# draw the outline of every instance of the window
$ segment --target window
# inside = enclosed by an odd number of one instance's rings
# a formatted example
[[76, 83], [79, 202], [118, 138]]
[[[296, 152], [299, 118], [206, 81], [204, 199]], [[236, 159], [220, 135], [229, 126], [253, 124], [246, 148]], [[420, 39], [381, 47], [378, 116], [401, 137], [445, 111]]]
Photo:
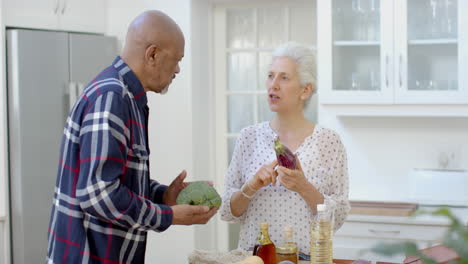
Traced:
[[[272, 51], [279, 45], [288, 41], [295, 41], [316, 48], [316, 1], [283, 1], [274, 3], [263, 1], [252, 1], [248, 3], [229, 3], [216, 6], [214, 18], [215, 78], [216, 108], [216, 170], [219, 186], [223, 186], [225, 173], [229, 163], [236, 139], [239, 135], [241, 129], [247, 126], [261, 122], [271, 120], [274, 115], [269, 109], [266, 95], [265, 82]], [[228, 229], [227, 225], [218, 230], [222, 239], [229, 239], [229, 250], [237, 247], [238, 226], [231, 225]], [[316, 123], [317, 109], [317, 95], [315, 94], [306, 110], [306, 117]]]

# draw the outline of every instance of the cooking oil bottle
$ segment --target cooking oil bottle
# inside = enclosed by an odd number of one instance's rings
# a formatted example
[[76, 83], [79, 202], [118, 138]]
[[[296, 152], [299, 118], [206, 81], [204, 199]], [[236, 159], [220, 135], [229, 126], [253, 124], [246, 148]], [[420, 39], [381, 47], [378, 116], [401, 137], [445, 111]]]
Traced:
[[290, 226], [286, 226], [284, 230], [284, 239], [283, 243], [276, 248], [276, 258], [277, 264], [297, 264], [298, 262], [298, 250], [297, 245], [293, 238], [293, 228]]
[[268, 223], [260, 223], [260, 232], [258, 238], [257, 244], [255, 246], [253, 254], [258, 256], [263, 260], [264, 264], [276, 264], [276, 250], [275, 246], [271, 240], [268, 233]]
[[318, 204], [317, 207], [317, 213], [311, 227], [311, 253], [310, 251], [311, 259], [311, 264], [329, 264], [333, 262], [332, 249], [332, 245], [333, 219], [332, 210], [327, 210], [325, 204]]

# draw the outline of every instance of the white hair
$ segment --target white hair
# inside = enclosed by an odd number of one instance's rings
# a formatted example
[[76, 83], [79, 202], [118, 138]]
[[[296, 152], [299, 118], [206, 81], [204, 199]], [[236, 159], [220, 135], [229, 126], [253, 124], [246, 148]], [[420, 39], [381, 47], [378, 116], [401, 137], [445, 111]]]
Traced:
[[313, 50], [306, 46], [299, 44], [295, 42], [288, 42], [281, 45], [274, 50], [272, 54], [272, 60], [278, 57], [287, 57], [292, 59], [296, 64], [300, 82], [303, 87], [310, 83], [313, 87], [314, 94], [317, 90], [316, 81], [316, 58]]

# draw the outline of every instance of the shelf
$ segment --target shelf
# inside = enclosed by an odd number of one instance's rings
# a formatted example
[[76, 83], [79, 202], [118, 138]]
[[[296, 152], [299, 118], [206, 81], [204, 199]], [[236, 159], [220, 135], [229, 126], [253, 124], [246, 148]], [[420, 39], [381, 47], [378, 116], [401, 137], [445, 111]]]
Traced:
[[335, 41], [334, 44], [334, 46], [353, 47], [372, 46], [380, 46], [380, 42], [378, 41]]
[[411, 40], [408, 42], [410, 46], [411, 45], [433, 45], [450, 44], [457, 44], [459, 40], [455, 39], [422, 39], [420, 40]]
[[[408, 43], [411, 45], [434, 45], [453, 44], [458, 44], [458, 40], [456, 39], [417, 39], [415, 40], [410, 40]], [[358, 46], [356, 47], [363, 46], [379, 46], [381, 42], [377, 41], [335, 41], [333, 46], [347, 46], [351, 47]]]
[[333, 112], [338, 117], [430, 117], [453, 118], [468, 118], [468, 105], [431, 105], [423, 104], [419, 105], [391, 104], [386, 105], [352, 104], [332, 104], [322, 103], [321, 105], [327, 109], [327, 111]]

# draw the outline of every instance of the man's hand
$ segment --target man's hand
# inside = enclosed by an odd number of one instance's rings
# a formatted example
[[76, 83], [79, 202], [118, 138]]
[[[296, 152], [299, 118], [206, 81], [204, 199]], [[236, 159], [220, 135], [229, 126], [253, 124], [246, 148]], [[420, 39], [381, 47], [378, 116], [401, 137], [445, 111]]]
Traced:
[[202, 224], [206, 224], [210, 219], [219, 209], [215, 207], [210, 210], [208, 206], [196, 205], [188, 205], [182, 204], [184, 205], [175, 205], [171, 207], [173, 211], [173, 216], [172, 225], [185, 225]]
[[164, 193], [163, 196], [163, 203], [169, 206], [177, 205], [176, 204], [176, 200], [178, 195], [182, 189], [186, 187], [189, 183], [183, 182], [187, 175], [187, 173], [184, 169], [172, 182]]

